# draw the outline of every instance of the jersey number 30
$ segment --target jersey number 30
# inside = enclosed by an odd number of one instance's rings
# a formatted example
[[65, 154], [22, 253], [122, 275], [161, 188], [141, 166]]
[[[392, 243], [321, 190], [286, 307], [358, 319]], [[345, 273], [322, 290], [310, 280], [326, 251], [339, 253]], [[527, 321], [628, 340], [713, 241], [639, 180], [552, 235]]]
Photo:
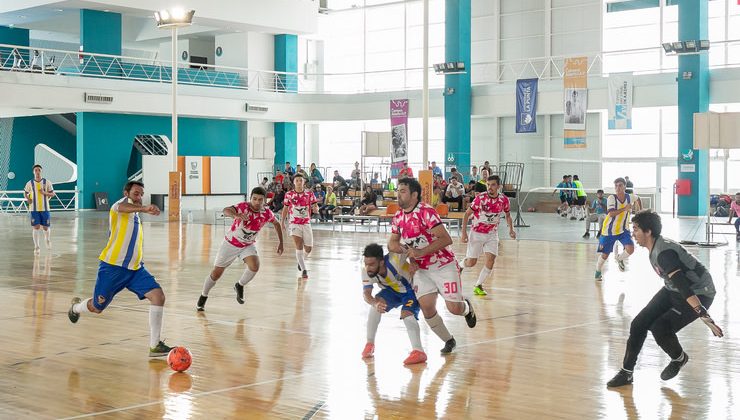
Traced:
[[446, 294], [454, 294], [458, 292], [457, 282], [446, 282], [448, 283], [444, 283], [445, 293]]

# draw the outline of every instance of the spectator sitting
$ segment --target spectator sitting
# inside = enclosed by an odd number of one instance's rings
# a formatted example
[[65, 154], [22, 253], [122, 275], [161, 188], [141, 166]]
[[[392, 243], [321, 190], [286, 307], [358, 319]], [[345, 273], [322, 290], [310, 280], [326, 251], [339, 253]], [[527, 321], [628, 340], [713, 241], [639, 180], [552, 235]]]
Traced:
[[458, 172], [456, 168], [454, 167], [450, 169], [451, 177], [457, 178], [458, 181], [461, 185], [464, 182], [462, 174]]
[[480, 179], [475, 185], [473, 189], [474, 195], [480, 193], [487, 192], [487, 186], [486, 181], [490, 175], [490, 170], [484, 167], [480, 173]]
[[433, 193], [431, 199], [431, 205], [436, 208], [436, 206], [440, 203], [442, 194], [442, 190], [439, 186], [435, 185], [433, 189]]
[[334, 190], [339, 193], [340, 199], [344, 197], [348, 189], [349, 188], [345, 179], [340, 175], [338, 170], [334, 170], [333, 184]]
[[443, 172], [441, 168], [437, 166], [436, 161], [432, 161], [430, 170], [431, 169], [434, 176], [438, 175], [443, 176]]
[[444, 203], [455, 202], [458, 204], [458, 211], [462, 211], [464, 191], [464, 186], [460, 183], [456, 177], [451, 177], [450, 182], [445, 193], [443, 200]]
[[310, 168], [310, 179], [313, 184], [320, 184], [324, 182], [324, 179], [321, 173], [318, 168], [317, 168], [315, 163], [311, 163]]
[[286, 161], [284, 171], [284, 173], [290, 177], [291, 178], [295, 175], [295, 171], [294, 170], [291, 166], [290, 162]]
[[267, 177], [263, 177], [262, 181], [260, 182], [259, 186], [265, 189], [265, 190], [269, 190], [269, 184], [270, 186], [269, 180]]
[[301, 174], [305, 179], [309, 179], [308, 176], [308, 175], [305, 170], [304, 170], [300, 164], [297, 164], [296, 167], [295, 174]]
[[476, 182], [480, 181], [481, 178], [478, 172], [478, 169], [474, 164], [471, 168], [470, 180]]
[[275, 214], [279, 214], [283, 207], [283, 203], [285, 195], [285, 191], [280, 183], [276, 184], [276, 189], [275, 194], [270, 204], [270, 208]]
[[444, 179], [442, 175], [435, 175], [434, 178], [433, 187], [439, 187], [441, 192], [442, 191], [446, 191], [447, 187], [447, 183]]
[[320, 221], [328, 221], [333, 220], [333, 211], [337, 205], [337, 197], [330, 185], [327, 189], [325, 198], [324, 203], [319, 209]]
[[365, 191], [361, 205], [359, 209], [359, 214], [364, 216], [377, 209], [377, 195], [369, 185], [365, 187]]
[[[314, 186], [314, 195], [317, 201], [317, 205], [319, 206], [319, 210], [325, 203], [325, 196], [326, 196], [325, 192], [324, 192], [321, 184], [317, 184], [315, 185]], [[320, 218], [320, 214], [316, 214], [316, 216]]]
[[400, 180], [406, 178], [413, 178], [413, 173], [412, 169], [408, 166], [408, 161], [404, 161], [402, 169], [399, 171], [398, 175], [398, 179]]
[[275, 182], [279, 184], [283, 184], [285, 177], [285, 175], [278, 169], [276, 172], [275, 178]]
[[590, 238], [590, 223], [597, 222], [598, 229], [596, 237], [599, 238], [601, 233], [601, 227], [606, 217], [607, 209], [607, 200], [604, 196], [604, 191], [600, 189], [597, 192], [597, 197], [592, 202], [590, 208], [593, 212], [586, 217], [586, 231], [582, 238]]

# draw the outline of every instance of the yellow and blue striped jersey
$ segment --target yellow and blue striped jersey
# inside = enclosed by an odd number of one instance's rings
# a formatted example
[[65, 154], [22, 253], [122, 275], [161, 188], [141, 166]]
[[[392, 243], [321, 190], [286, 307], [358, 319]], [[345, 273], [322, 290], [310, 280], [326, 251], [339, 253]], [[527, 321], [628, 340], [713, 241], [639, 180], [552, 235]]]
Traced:
[[137, 270], [142, 267], [143, 247], [143, 229], [140, 216], [138, 212], [132, 213], [123, 213], [118, 210], [120, 204], [125, 202], [133, 205], [133, 201], [128, 198], [124, 197], [112, 206], [109, 213], [110, 233], [108, 243], [99, 256], [100, 260], [109, 264], [118, 266], [132, 270]]
[[52, 183], [43, 178], [39, 182], [33, 179], [28, 182], [25, 187], [24, 190], [29, 198], [29, 211], [50, 211], [49, 202], [49, 197], [44, 196], [41, 192], [53, 192], [53, 187]]
[[372, 288], [372, 284], [376, 283], [383, 289], [388, 288], [394, 291], [402, 294], [412, 290], [411, 282], [412, 277], [409, 271], [409, 264], [405, 257], [400, 254], [390, 253], [384, 256], [384, 262], [386, 269], [386, 274], [383, 278], [378, 275], [371, 278], [363, 268], [362, 273], [362, 277], [363, 287], [368, 287]]
[[[606, 236], [614, 236], [619, 235], [625, 232], [629, 233], [629, 225], [631, 217], [630, 212], [622, 212], [614, 217], [607, 215], [603, 223], [601, 230], [601, 235]], [[632, 194], [626, 194], [623, 202], [618, 199], [616, 195], [610, 195], [607, 201], [607, 213], [612, 210], [618, 210], [623, 208], [628, 204], [634, 204], [637, 198]]]

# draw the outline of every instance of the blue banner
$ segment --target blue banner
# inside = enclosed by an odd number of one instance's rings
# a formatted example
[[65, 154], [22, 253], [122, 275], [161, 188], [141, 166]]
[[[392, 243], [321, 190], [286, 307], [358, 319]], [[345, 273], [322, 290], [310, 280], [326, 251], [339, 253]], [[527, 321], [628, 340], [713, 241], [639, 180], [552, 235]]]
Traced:
[[516, 133], [534, 133], [537, 131], [536, 124], [536, 111], [537, 99], [538, 79], [521, 79], [516, 81]]

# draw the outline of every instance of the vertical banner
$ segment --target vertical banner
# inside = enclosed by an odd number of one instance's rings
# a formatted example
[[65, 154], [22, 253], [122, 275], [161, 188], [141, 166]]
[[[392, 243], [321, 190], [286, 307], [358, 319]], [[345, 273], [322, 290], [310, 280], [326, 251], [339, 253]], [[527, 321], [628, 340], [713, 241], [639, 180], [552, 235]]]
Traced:
[[608, 82], [608, 129], [632, 129], [632, 102], [633, 82], [632, 73], [616, 73], [610, 75]]
[[187, 192], [187, 194], [203, 194], [203, 164], [202, 166], [203, 157], [199, 156], [185, 156], [185, 178], [183, 191]]
[[564, 148], [586, 148], [586, 121], [587, 99], [587, 79], [588, 61], [587, 57], [565, 58], [563, 79], [564, 87]]
[[169, 172], [168, 214], [168, 221], [180, 221], [180, 202], [181, 180], [181, 172]]
[[433, 190], [433, 174], [431, 170], [420, 170], [418, 173], [418, 180], [421, 185], [422, 189], [422, 194], [421, 201], [430, 205], [431, 205], [432, 201], [431, 201]]
[[538, 87], [538, 79], [521, 79], [516, 81], [516, 133], [534, 133], [537, 131], [536, 122], [537, 91]]
[[409, 99], [403, 99], [401, 100], [390, 100], [391, 140], [391, 148], [392, 176], [396, 177], [403, 165], [403, 163], [408, 161], [408, 137], [407, 133], [408, 125]]

